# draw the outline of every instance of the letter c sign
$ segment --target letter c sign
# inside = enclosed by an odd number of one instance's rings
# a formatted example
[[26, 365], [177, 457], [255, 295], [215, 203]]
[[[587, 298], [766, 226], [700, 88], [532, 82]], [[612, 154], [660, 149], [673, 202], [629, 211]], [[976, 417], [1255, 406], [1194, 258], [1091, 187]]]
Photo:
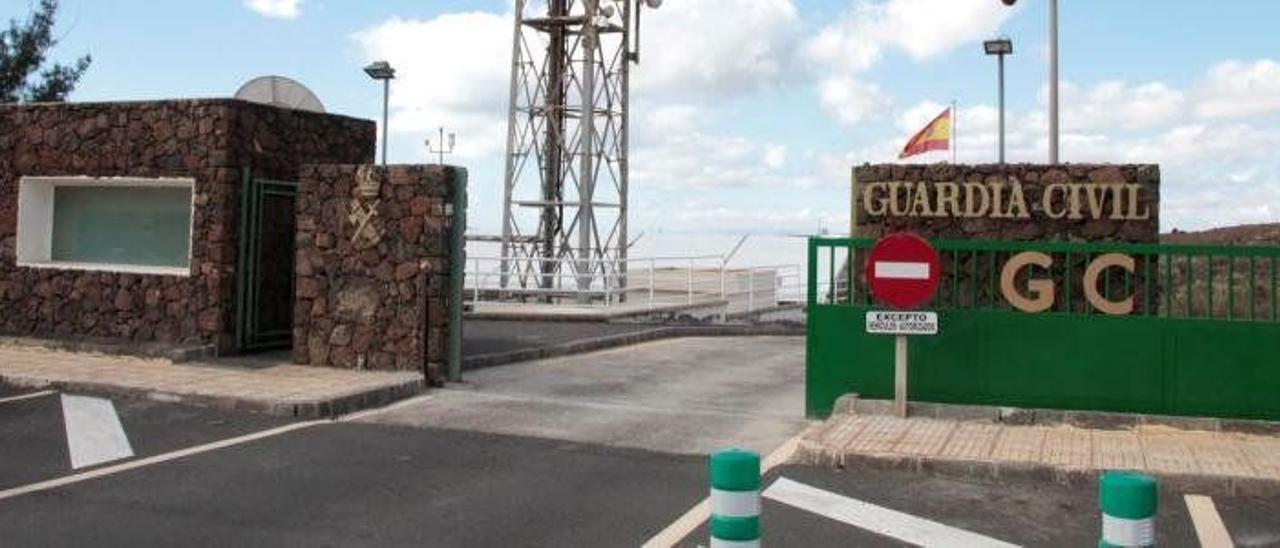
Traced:
[[[1001, 291], [1006, 301], [1019, 310], [1030, 313], [1038, 313], [1051, 309], [1055, 302], [1056, 294], [1053, 280], [1044, 278], [1034, 278], [1026, 282], [1030, 297], [1018, 291], [1016, 283], [1019, 272], [1025, 268], [1032, 265], [1047, 269], [1053, 265], [1053, 259], [1045, 253], [1033, 251], [1026, 251], [1015, 255], [1008, 260], [1002, 269], [1000, 281]], [[1088, 264], [1083, 275], [1082, 284], [1085, 297], [1092, 307], [1106, 314], [1113, 315], [1127, 315], [1134, 311], [1134, 301], [1132, 296], [1119, 300], [1109, 300], [1098, 291], [1098, 279], [1107, 268], [1119, 267], [1130, 273], [1135, 271], [1135, 261], [1131, 256], [1115, 253], [1108, 253], [1096, 257]]]

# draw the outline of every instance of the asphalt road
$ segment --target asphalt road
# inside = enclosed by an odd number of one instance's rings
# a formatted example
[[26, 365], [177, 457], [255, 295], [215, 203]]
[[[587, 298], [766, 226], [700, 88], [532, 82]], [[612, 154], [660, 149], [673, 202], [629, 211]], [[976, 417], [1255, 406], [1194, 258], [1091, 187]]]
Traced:
[[465, 325], [462, 352], [468, 357], [539, 348], [588, 339], [652, 330], [656, 326], [643, 324], [588, 322], [553, 322], [485, 320], [468, 320]]
[[767, 454], [809, 425], [804, 418], [804, 341], [802, 337], [726, 337], [669, 339], [587, 354], [502, 366], [467, 373], [463, 384], [432, 392], [429, 397], [368, 419], [373, 422], [410, 426], [460, 429], [643, 449], [674, 454], [705, 455], [719, 447], [742, 446]]
[[[55, 393], [27, 399], [0, 403], [0, 464], [0, 490], [72, 474], [60, 395]], [[280, 418], [253, 414], [221, 412], [197, 407], [180, 406], [138, 399], [115, 399], [114, 407], [136, 457], [145, 457], [263, 430], [289, 421]], [[17, 389], [0, 385], [0, 398], [40, 392], [32, 389]]]
[[[846, 469], [789, 465], [774, 470], [764, 479], [765, 488], [781, 477], [837, 494], [1021, 546], [1097, 546], [1101, 527], [1095, 485], [1069, 485], [1024, 481], [984, 482], [943, 478], [896, 470]], [[911, 546], [901, 541], [871, 532], [767, 498], [762, 499], [762, 545], [775, 546], [835, 547], [840, 546]], [[1237, 546], [1280, 546], [1280, 500], [1250, 497], [1214, 497], [1214, 502]], [[1157, 519], [1157, 546], [1199, 546], [1182, 494], [1162, 492]], [[684, 548], [706, 544], [709, 533], [705, 524], [679, 544]]]
[[[706, 458], [590, 443], [368, 422], [319, 422], [281, 435], [145, 466], [47, 490], [0, 499], [0, 537], [13, 546], [225, 546], [637, 546], [707, 496]], [[938, 478], [899, 471], [818, 468], [788, 464], [768, 474], [766, 486], [779, 477], [1028, 547], [1095, 545], [1099, 528], [1094, 487], [1024, 482], [989, 483]], [[116, 407], [139, 457], [280, 425], [277, 419], [153, 402], [116, 400]], [[30, 482], [69, 476], [54, 395], [0, 404], [0, 462], [4, 462], [1, 490]], [[766, 546], [899, 546], [903, 543], [766, 498], [762, 515]], [[1238, 546], [1280, 546], [1280, 500], [1215, 496], [1215, 501]], [[1165, 493], [1158, 521], [1161, 546], [1195, 546], [1192, 528], [1180, 495]], [[686, 537], [681, 547], [707, 543], [705, 525]]]
[[[466, 385], [440, 390], [384, 410], [343, 420], [308, 423], [145, 400], [112, 400], [135, 456], [86, 469], [100, 476], [19, 495], [13, 489], [85, 473], [71, 468], [59, 394], [0, 403], [0, 546], [638, 546], [704, 499], [708, 490], [705, 453], [722, 445], [746, 445], [766, 454], [802, 429], [803, 339], [755, 337], [661, 341], [622, 349], [490, 369], [471, 375]], [[940, 523], [1027, 546], [1096, 546], [1099, 529], [1095, 486], [1019, 482], [989, 483], [944, 479], [898, 471], [788, 466], [770, 472], [766, 486], [780, 477]], [[899, 541], [766, 498], [763, 508], [764, 540], [768, 546], [901, 546]], [[1280, 546], [1280, 500], [1214, 497], [1237, 546]], [[1194, 546], [1193, 533], [1182, 498], [1167, 492], [1158, 518], [1161, 546]], [[255, 433], [266, 437], [153, 463], [144, 459]], [[705, 524], [686, 536], [681, 546], [707, 544]], [[31, 392], [0, 386], [0, 400]], [[273, 435], [280, 426], [297, 429]]]
[[[359, 421], [310, 423], [286, 433], [18, 496], [5, 496], [4, 490], [77, 474], [70, 466], [58, 394], [0, 404], [0, 435], [15, 442], [0, 451], [0, 537], [16, 545], [243, 545], [636, 546], [668, 525], [704, 496], [708, 487], [702, 445], [747, 442], [767, 451], [802, 429], [802, 344], [793, 339], [750, 338], [665, 341], [595, 354], [491, 369], [471, 377], [471, 384], [439, 391]], [[281, 419], [138, 400], [113, 400], [137, 456], [90, 469], [142, 463], [150, 455], [279, 427]], [[560, 424], [553, 432], [549, 436], [540, 426]]]
[[705, 481], [702, 459], [554, 441], [454, 431], [333, 422], [252, 443], [151, 466], [47, 491], [0, 501], [0, 536], [13, 546], [513, 546], [633, 546], [657, 531], [703, 493]]

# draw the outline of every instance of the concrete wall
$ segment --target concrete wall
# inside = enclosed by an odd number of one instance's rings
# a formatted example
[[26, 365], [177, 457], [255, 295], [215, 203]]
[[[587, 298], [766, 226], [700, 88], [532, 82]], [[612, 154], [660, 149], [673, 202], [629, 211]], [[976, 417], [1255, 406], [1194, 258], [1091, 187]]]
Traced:
[[423, 371], [431, 383], [442, 379], [445, 372], [448, 316], [449, 236], [455, 217], [450, 204], [454, 179], [467, 174], [459, 168], [440, 166], [325, 166], [305, 166], [298, 197], [294, 358], [295, 363], [346, 368], [412, 370]]
[[[853, 201], [858, 237], [876, 238], [888, 232], [910, 231], [929, 238], [960, 239], [1157, 242], [1159, 227], [1159, 168], [1155, 165], [1066, 164], [1057, 166], [1025, 164], [929, 165], [869, 164], [854, 168], [855, 187]], [[981, 202], [984, 192], [987, 196], [985, 212]]]
[[[241, 170], [248, 167], [261, 176], [294, 181], [302, 163], [369, 163], [374, 156], [375, 126], [372, 122], [345, 117], [286, 110], [233, 100], [214, 99], [111, 103], [0, 105], [0, 312], [0, 334], [24, 336], [183, 344], [212, 344], [225, 353], [234, 347], [234, 296]], [[16, 267], [18, 182], [22, 176], [165, 177], [194, 178], [190, 275], [153, 275]]]

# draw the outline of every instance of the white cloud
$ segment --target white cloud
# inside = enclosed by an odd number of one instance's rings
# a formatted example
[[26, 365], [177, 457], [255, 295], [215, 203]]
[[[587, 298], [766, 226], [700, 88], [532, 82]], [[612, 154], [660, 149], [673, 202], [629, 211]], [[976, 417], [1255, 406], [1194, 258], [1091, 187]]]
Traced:
[[878, 85], [864, 82], [848, 77], [839, 77], [822, 80], [818, 85], [818, 89], [820, 101], [825, 110], [836, 118], [842, 124], [853, 125], [876, 116], [891, 104], [891, 99]]
[[648, 141], [652, 144], [632, 149], [631, 176], [634, 185], [669, 191], [696, 189], [780, 186], [788, 184], [788, 179], [784, 173], [786, 148], [774, 144], [764, 143], [738, 136], [716, 135], [696, 131], [668, 135]]
[[[999, 109], [988, 105], [978, 104], [969, 106], [960, 105], [957, 124], [966, 134], [975, 132], [980, 134], [984, 132], [997, 132], [999, 127]], [[1006, 118], [1006, 126], [1008, 121]]]
[[882, 34], [882, 38], [901, 48], [917, 60], [925, 59], [945, 52], [959, 46], [991, 36], [1013, 11], [999, 3], [988, 0], [892, 0], [881, 7], [877, 29]]
[[845, 125], [858, 124], [888, 106], [891, 100], [876, 84], [861, 81], [858, 77], [877, 63], [887, 50], [900, 50], [917, 61], [932, 58], [957, 47], [992, 35], [1013, 11], [994, 0], [885, 0], [859, 2], [839, 21], [823, 28], [803, 46], [803, 55], [820, 73], [819, 94], [823, 107]]
[[[1185, 114], [1187, 107], [1186, 93], [1158, 81], [1132, 85], [1122, 81], [1107, 81], [1096, 84], [1086, 89], [1068, 81], [1062, 81], [1060, 85], [1061, 122], [1063, 131], [1083, 131], [1101, 129], [1116, 129], [1137, 130], [1157, 128], [1177, 120]], [[1047, 108], [1048, 100], [1048, 87], [1042, 87], [1040, 93], [1040, 103]], [[1047, 118], [1041, 113], [1033, 122], [1047, 128]]]
[[1014, 11], [993, 0], [889, 0], [877, 2], [860, 2], [840, 21], [824, 28], [805, 46], [805, 53], [811, 60], [830, 67], [840, 68], [847, 72], [860, 72], [874, 64], [886, 49], [899, 48], [916, 60], [924, 60], [946, 52], [958, 46], [991, 36]]
[[1198, 102], [1194, 113], [1200, 118], [1232, 118], [1271, 113], [1280, 111], [1280, 63], [1271, 59], [1262, 59], [1249, 63], [1233, 60], [1222, 62], [1212, 67], [1196, 92]]
[[[657, 10], [645, 9], [641, 65], [632, 66], [633, 104], [644, 104], [645, 115], [631, 118], [641, 137], [676, 132], [690, 133], [705, 120], [705, 111], [696, 102], [667, 102], [671, 98], [699, 101], [754, 92], [777, 84], [788, 69], [792, 41], [799, 22], [791, 0], [723, 0], [712, 4], [698, 0], [670, 0]], [[392, 19], [352, 35], [368, 60], [387, 59], [398, 71], [392, 86], [392, 131], [428, 133], [443, 125], [459, 134], [458, 151], [464, 158], [500, 154], [505, 146], [510, 71], [512, 14], [473, 12], [444, 14], [429, 20]], [[546, 9], [532, 6], [525, 8], [530, 15]], [[731, 15], [735, 24], [722, 24]]]
[[786, 165], [787, 159], [787, 148], [785, 145], [769, 144], [764, 146], [764, 153], [762, 161], [766, 168], [774, 170], [782, 169]]
[[705, 108], [686, 104], [667, 105], [642, 107], [633, 130], [630, 171], [633, 188], [643, 188], [663, 192], [682, 192], [692, 189], [711, 189], [797, 186], [801, 183], [788, 170], [789, 148], [785, 145], [714, 131], [714, 120]]
[[292, 19], [297, 18], [300, 14], [300, 6], [304, 0], [244, 0], [244, 5], [255, 12], [267, 17], [285, 19]]
[[1214, 125], [1198, 123], [1174, 127], [1153, 137], [1142, 139], [1129, 146], [1126, 154], [1129, 159], [1145, 158], [1149, 161], [1157, 161], [1162, 164], [1179, 166], [1186, 165], [1212, 164], [1218, 172], [1239, 170], [1241, 166], [1265, 162], [1276, 164], [1274, 151], [1280, 148], [1280, 130], [1268, 128], [1264, 130], [1248, 124]]
[[746, 94], [773, 86], [782, 80], [788, 70], [792, 47], [800, 23], [792, 0], [670, 0], [657, 10], [646, 9], [642, 22], [641, 62], [632, 72], [636, 93], [652, 96], [722, 96]]
[[636, 127], [638, 136], [643, 139], [657, 138], [674, 133], [690, 133], [708, 121], [706, 109], [695, 105], [679, 103], [667, 104], [658, 104], [640, 103], [633, 106], [644, 115], [632, 118]]
[[[1011, 11], [994, 0], [858, 0], [851, 11], [803, 42], [793, 0], [668, 0], [661, 10], [645, 10], [642, 63], [633, 67], [632, 189], [661, 196], [635, 212], [637, 219], [698, 229], [719, 229], [736, 226], [810, 230], [820, 220], [848, 214], [842, 198], [827, 212], [807, 208], [809, 200], [773, 203], [778, 191], [811, 189], [820, 208], [847, 185], [852, 164], [893, 160], [906, 138], [947, 106], [927, 101], [893, 112], [891, 95], [866, 72], [892, 50], [922, 61], [994, 34]], [[1280, 213], [1280, 131], [1254, 120], [1245, 125], [1224, 120], [1280, 112], [1280, 64], [1273, 60], [1227, 61], [1211, 67], [1194, 85], [1179, 89], [1162, 82], [1111, 81], [1079, 86], [1064, 82], [1062, 152], [1064, 161], [1159, 162], [1164, 172], [1163, 228], [1194, 228], [1235, 223], [1275, 221]], [[388, 59], [400, 72], [392, 87], [393, 131], [427, 137], [442, 125], [459, 134], [459, 153], [468, 158], [499, 159], [505, 143], [512, 15], [461, 12], [424, 20], [393, 19], [352, 36], [367, 60]], [[852, 150], [802, 150], [716, 127], [733, 111], [716, 106], [727, 98], [756, 96], [799, 75], [812, 85], [822, 107], [841, 125], [862, 124], [885, 112], [891, 115], [883, 138]], [[998, 113], [991, 105], [962, 105], [957, 124], [960, 162], [995, 161]], [[1047, 141], [1043, 98], [1039, 109], [1007, 114], [1008, 161], [1044, 161]], [[704, 190], [716, 200], [688, 202], [689, 193]], [[812, 72], [796, 74], [795, 60], [807, 61]], [[950, 160], [948, 153], [936, 153], [916, 161]], [[725, 189], [754, 189], [728, 197]]]
[[397, 132], [418, 132], [430, 137], [440, 125], [458, 134], [457, 153], [464, 157], [490, 156], [501, 153], [505, 144], [511, 56], [511, 16], [479, 12], [445, 14], [429, 20], [392, 19], [375, 27], [358, 32], [353, 37], [368, 60], [385, 59], [398, 71], [391, 87], [392, 129]]
[[[1226, 61], [1214, 65], [1188, 90], [1177, 89], [1158, 81], [1136, 84], [1119, 81], [1105, 81], [1086, 88], [1068, 81], [1061, 82], [1062, 127], [1064, 131], [1144, 130], [1166, 128], [1193, 115], [1200, 120], [1226, 119], [1280, 113], [1280, 64], [1268, 58], [1252, 62]], [[1030, 126], [1043, 129], [1047, 127], [1046, 111], [1028, 113], [1024, 122]], [[1047, 107], [1047, 88], [1042, 87], [1039, 96], [1041, 107]]]

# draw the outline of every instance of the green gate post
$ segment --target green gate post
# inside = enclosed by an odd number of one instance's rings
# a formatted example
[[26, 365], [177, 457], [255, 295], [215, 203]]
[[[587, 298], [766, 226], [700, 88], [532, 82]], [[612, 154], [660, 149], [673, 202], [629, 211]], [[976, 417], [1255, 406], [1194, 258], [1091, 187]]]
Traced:
[[761, 471], [760, 456], [755, 452], [739, 449], [724, 449], [713, 453], [710, 458], [711, 500], [710, 524], [711, 548], [758, 548], [760, 544], [760, 499]]
[[447, 379], [452, 382], [460, 382], [462, 375], [463, 303], [464, 282], [466, 258], [465, 253], [465, 234], [467, 219], [467, 183], [468, 173], [466, 169], [454, 166], [451, 193], [451, 207], [453, 216], [449, 244], [449, 266], [450, 276], [447, 336]]
[[1099, 480], [1099, 503], [1102, 513], [1102, 531], [1099, 548], [1126, 547], [1149, 547], [1155, 545], [1155, 518], [1158, 501], [1158, 482], [1153, 476], [1132, 472], [1109, 471], [1102, 474]]

